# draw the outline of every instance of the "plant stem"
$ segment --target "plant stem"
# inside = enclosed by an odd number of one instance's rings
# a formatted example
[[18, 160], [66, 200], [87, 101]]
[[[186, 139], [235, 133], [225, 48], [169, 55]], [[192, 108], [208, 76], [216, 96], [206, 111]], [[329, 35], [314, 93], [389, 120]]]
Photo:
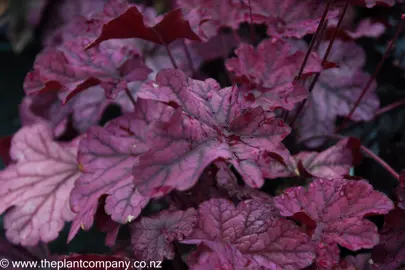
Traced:
[[362, 92], [356, 101], [354, 105], [349, 113], [344, 119], [342, 123], [338, 128], [336, 132], [339, 132], [346, 127], [347, 122], [352, 116], [355, 111], [361, 102], [367, 91], [370, 87], [373, 82], [381, 69], [385, 61], [388, 57], [392, 50], [394, 45], [403, 29], [404, 25], [405, 14], [402, 14], [400, 23], [399, 24], [393, 39], [390, 41], [388, 45], [382, 58], [378, 64], [374, 72], [370, 78], [366, 85], [363, 89]]
[[173, 56], [169, 47], [169, 45], [165, 44], [164, 45], [164, 46], [167, 52], [169, 57], [172, 64], [175, 69], [178, 69], [178, 67]]
[[339, 31], [340, 31], [341, 25], [343, 21], [345, 15], [350, 4], [351, 0], [347, 0], [340, 15], [337, 26], [334, 32], [331, 40], [328, 46], [327, 50], [323, 59], [323, 63], [326, 61], [332, 49], [333, 45], [335, 41]]
[[363, 152], [373, 159], [378, 163], [385, 169], [396, 179], [399, 181], [399, 174], [390, 166], [383, 160], [377, 155], [373, 153], [373, 152], [363, 145], [360, 146], [360, 147]]
[[239, 46], [239, 45], [241, 42], [240, 36], [239, 35], [235, 29], [232, 29], [233, 38], [234, 38], [238, 46]]
[[164, 46], [166, 50], [172, 64], [175, 69], [178, 69], [178, 67], [173, 56], [169, 47], [169, 44], [166, 44], [162, 37], [160, 35], [157, 31], [153, 30], [156, 33], [160, 40], [162, 45]]
[[196, 73], [190, 51], [184, 39], [182, 42], [184, 52], [185, 52], [189, 67], [191, 70], [194, 75]]
[[136, 107], [136, 102], [134, 98], [128, 88], [125, 88], [125, 91], [127, 95], [134, 107], [135, 110]]
[[[389, 165], [382, 159], [377, 155], [375, 154], [369, 149], [365, 146], [361, 144], [360, 149], [371, 158], [373, 159], [379, 164], [396, 179], [399, 181], [399, 174]], [[323, 135], [317, 135], [307, 139], [304, 141], [309, 141], [313, 139], [320, 138], [339, 139], [344, 139], [348, 137], [336, 134], [325, 134]]]
[[322, 27], [320, 32], [319, 37], [316, 41], [314, 45], [314, 50], [317, 51], [319, 50], [319, 47], [322, 41], [325, 34], [325, 32], [327, 29], [328, 23], [328, 19], [326, 19], [325, 22]]
[[[312, 38], [302, 64], [298, 73], [297, 77], [296, 77], [298, 81], [300, 79], [302, 75], [306, 64], [309, 58], [309, 56], [315, 44], [315, 42], [318, 38], [325, 22], [327, 14], [334, 0], [329, 0], [325, 8], [321, 18], [320, 23], [319, 23], [315, 33]], [[250, 0], [249, 0], [249, 4], [250, 2]]]
[[[250, 33], [251, 41], [253, 45], [256, 43], [256, 35], [254, 26], [253, 22], [252, 9], [251, 4], [251, 0], [249, 0], [249, 7], [250, 23]], [[331, 1], [333, 0], [329, 0]]]
[[383, 114], [400, 106], [405, 105], [405, 99], [403, 99], [398, 101], [397, 101], [382, 108], [381, 108], [375, 113], [374, 118], [375, 118]]
[[[332, 49], [335, 40], [339, 31], [345, 15], [350, 4], [351, 0], [346, 0], [345, 4], [340, 14], [337, 26], [330, 41], [324, 56], [323, 55], [322, 65], [326, 62], [329, 55]], [[299, 106], [296, 113], [293, 118], [290, 124], [290, 125], [293, 129], [295, 123], [303, 109], [308, 99], [305, 99]], [[311, 95], [313, 89], [317, 82], [319, 78], [321, 73], [317, 73], [313, 79], [309, 88], [309, 95]]]

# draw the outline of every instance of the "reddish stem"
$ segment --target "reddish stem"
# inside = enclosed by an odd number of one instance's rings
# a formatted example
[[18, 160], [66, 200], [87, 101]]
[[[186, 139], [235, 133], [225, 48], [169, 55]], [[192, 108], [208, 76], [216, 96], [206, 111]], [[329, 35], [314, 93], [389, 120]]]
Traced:
[[390, 41], [388, 45], [382, 58], [378, 64], [374, 72], [370, 78], [366, 85], [363, 89], [361, 94], [356, 101], [354, 105], [349, 113], [344, 119], [342, 123], [336, 132], [340, 132], [341, 130], [345, 128], [348, 121], [352, 116], [355, 111], [361, 102], [361, 101], [369, 89], [371, 85], [376, 78], [382, 67], [385, 61], [388, 57], [392, 50], [394, 45], [403, 29], [404, 25], [405, 14], [402, 14], [400, 23], [399, 24], [393, 39]]
[[322, 27], [319, 35], [320, 35], [318, 39], [316, 41], [314, 46], [314, 50], [318, 51], [319, 49], [319, 47], [323, 39], [325, 32], [327, 29], [328, 23], [328, 19], [326, 19], [325, 22]]
[[232, 29], [232, 33], [235, 40], [238, 46], [241, 42], [241, 40], [239, 35], [235, 29]]
[[400, 106], [405, 105], [405, 99], [404, 99], [397, 101], [382, 108], [381, 108], [375, 113], [374, 118], [383, 114]]
[[136, 102], [134, 98], [128, 88], [125, 88], [126, 95], [127, 95], [134, 107], [134, 110], [136, 106]]
[[[320, 23], [319, 23], [315, 33], [312, 38], [302, 64], [299, 71], [297, 76], [297, 80], [299, 80], [300, 79], [302, 75], [306, 64], [309, 58], [309, 56], [315, 44], [315, 42], [320, 34], [326, 19], [327, 14], [334, 0], [329, 0], [325, 8], [321, 18]], [[250, 0], [249, 0], [249, 4], [250, 2]]]
[[196, 73], [190, 51], [185, 41], [183, 40], [182, 44], [183, 46], [184, 52], [185, 52], [189, 67], [194, 75]]
[[175, 69], [178, 69], [178, 67], [173, 56], [169, 47], [169, 45], [165, 44], [164, 46], [167, 52], [169, 57], [172, 64]]
[[[395, 109], [400, 106], [405, 105], [405, 99], [403, 99], [388, 105], [384, 107], [379, 109], [374, 115], [372, 120], [374, 120], [378, 117], [387, 112]], [[352, 122], [348, 124], [343, 128], [349, 128], [360, 122]]]
[[178, 67], [173, 56], [169, 47], [169, 44], [166, 44], [163, 39], [157, 31], [153, 30], [153, 27], [152, 30], [156, 33], [160, 40], [162, 45], [164, 46], [167, 52], [169, 57], [172, 64], [175, 69], [178, 69]]
[[361, 145], [361, 150], [368, 155], [378, 163], [385, 169], [396, 179], [399, 181], [399, 174], [390, 166], [383, 160], [377, 155], [373, 153], [373, 152], [363, 145]]
[[[360, 149], [371, 158], [373, 159], [385, 169], [396, 179], [399, 181], [399, 174], [389, 165], [382, 159], [377, 155], [375, 154], [369, 149], [365, 146], [364, 145], [360, 145]], [[323, 135], [320, 135], [314, 136], [304, 141], [309, 141], [318, 138], [340, 139], [344, 139], [347, 138], [347, 137], [336, 134], [327, 134]]]
[[339, 32], [345, 15], [350, 4], [351, 0], [347, 0], [341, 14], [340, 15], [337, 26], [334, 32], [331, 40], [328, 46], [327, 50], [323, 59], [323, 63], [326, 62], [327, 59], [332, 49], [334, 43]]
[[[323, 58], [322, 63], [323, 64], [326, 62], [329, 55], [333, 46], [335, 40], [339, 31], [345, 15], [350, 4], [351, 0], [346, 0], [345, 4], [340, 14], [337, 26], [329, 43], [327, 49]], [[296, 113], [293, 118], [290, 124], [290, 125], [293, 129], [295, 123], [303, 109], [308, 99], [305, 99], [299, 106]], [[308, 90], [309, 90], [309, 94], [311, 94], [313, 89], [317, 82], [319, 78], [321, 73], [317, 73], [312, 81], [310, 86]]]
[[250, 32], [251, 40], [252, 44], [255, 44], [256, 40], [256, 35], [254, 26], [253, 21], [252, 9], [251, 4], [251, 0], [249, 0], [249, 7], [250, 23]]

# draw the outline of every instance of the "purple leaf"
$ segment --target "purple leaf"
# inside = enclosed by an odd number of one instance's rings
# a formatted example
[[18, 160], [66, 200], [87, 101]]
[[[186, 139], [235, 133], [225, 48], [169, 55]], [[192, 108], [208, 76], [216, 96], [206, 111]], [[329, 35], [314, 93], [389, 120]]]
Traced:
[[393, 6], [395, 4], [395, 0], [358, 0], [355, 2], [361, 3], [361, 4], [366, 6], [367, 8], [371, 8], [377, 5], [388, 6]]
[[[198, 246], [198, 250], [191, 255], [197, 257], [197, 262], [190, 265], [190, 269], [195, 270], [203, 270], [207, 269], [220, 270], [226, 268], [226, 269], [241, 270], [248, 269], [252, 270], [257, 269], [262, 269], [255, 261], [250, 259], [229, 243], [214, 242], [212, 241], [205, 240]], [[183, 243], [189, 243], [187, 240]]]
[[196, 183], [201, 174], [207, 166], [219, 158], [226, 159], [233, 157], [228, 145], [216, 138], [220, 136], [215, 129], [207, 125], [202, 124], [198, 121], [182, 113], [181, 110], [177, 110], [172, 118], [167, 123], [160, 123], [150, 130], [152, 136], [149, 140], [148, 144], [154, 146], [150, 151], [140, 156], [138, 161], [134, 167], [133, 174], [137, 176], [134, 180], [141, 193], [147, 196], [160, 197], [175, 189], [182, 191], [189, 189]]
[[[322, 1], [300, 0], [274, 0], [270, 1], [260, 0], [251, 0], [252, 10], [253, 22], [259, 24], [264, 23], [268, 26], [267, 33], [270, 36], [278, 38], [283, 37], [290, 37], [301, 38], [307, 34], [310, 34], [315, 32], [319, 24], [326, 2]], [[330, 10], [327, 15], [328, 20], [335, 17], [339, 14], [337, 10]], [[250, 17], [248, 10], [245, 15], [246, 17]], [[250, 0], [242, 0], [248, 4]]]
[[187, 78], [180, 70], [163, 70], [157, 76], [156, 80], [145, 84], [138, 93], [139, 97], [158, 100], [170, 104], [175, 107], [180, 106], [170, 121], [156, 124], [150, 131], [150, 140], [149, 145], [153, 145], [150, 151], [141, 155], [139, 161], [134, 168], [134, 174], [138, 176], [135, 180], [140, 192], [145, 192], [147, 196], [160, 197], [175, 189], [182, 191], [192, 187], [196, 182], [206, 166], [219, 159], [229, 160], [242, 175], [247, 184], [253, 187], [260, 187], [264, 182], [261, 171], [257, 164], [261, 151], [278, 151], [281, 141], [289, 134], [290, 130], [281, 119], [276, 119], [272, 114], [264, 112], [260, 107], [255, 109], [246, 109], [238, 94], [236, 86], [220, 89], [219, 85], [212, 79], [200, 81]]
[[265, 172], [265, 176], [269, 178], [290, 177], [296, 177], [301, 175], [299, 174], [321, 178], [335, 178], [349, 174], [350, 169], [353, 165], [358, 163], [360, 156], [359, 148], [361, 143], [355, 138], [350, 138], [342, 140], [332, 147], [329, 148], [322, 152], [301, 152], [298, 154], [293, 156], [289, 156], [287, 160], [279, 161], [270, 157], [268, 158], [263, 158], [263, 169]]
[[151, 81], [143, 85], [138, 93], [138, 97], [148, 99], [153, 99], [167, 103], [174, 102], [181, 106], [186, 113], [204, 123], [212, 125], [216, 123], [208, 101], [214, 93], [220, 91], [220, 85], [213, 79], [208, 79], [204, 81], [195, 80], [191, 78], [186, 77], [182, 71], [173, 69], [164, 69], [157, 74], [155, 81]]
[[[274, 42], [268, 39], [261, 42], [256, 50], [252, 45], [242, 44], [235, 52], [238, 58], [232, 58], [226, 61], [226, 66], [229, 71], [234, 72], [239, 80], [248, 84], [248, 88], [258, 88], [258, 96], [256, 99], [256, 105], [272, 109], [278, 107], [282, 107], [291, 110], [297, 102], [301, 101], [307, 97], [308, 93], [302, 85], [294, 80], [303, 62], [306, 53], [302, 51], [291, 53], [293, 46], [287, 42], [281, 41]], [[303, 76], [322, 71], [321, 60], [314, 51], [310, 56], [303, 73]]]
[[64, 225], [64, 222], [72, 220], [74, 215], [69, 206], [69, 196], [74, 184], [80, 173], [76, 162], [77, 152], [77, 141], [68, 144], [53, 141], [52, 131], [45, 123], [24, 127], [13, 137], [10, 155], [15, 163], [0, 173], [1, 190], [0, 195], [0, 213], [4, 213], [7, 209], [14, 207], [4, 216], [4, 224], [7, 238], [14, 243], [29, 246], [42, 242], [49, 242], [57, 238]]
[[49, 21], [53, 23], [47, 23], [44, 30], [44, 44], [47, 46], [55, 46], [59, 45], [68, 39], [75, 38], [79, 36], [92, 36], [94, 39], [98, 29], [93, 29], [90, 24], [86, 24], [87, 19], [91, 14], [102, 10], [104, 6], [105, 0], [62, 0], [53, 6]]
[[198, 31], [201, 36], [209, 38], [213, 37], [217, 35], [221, 27], [229, 27], [233, 29], [238, 29], [241, 22], [246, 21], [244, 14], [248, 10], [247, 6], [242, 1], [226, 0], [222, 1], [208, 0], [176, 0], [177, 4], [187, 12], [192, 14], [192, 19], [197, 20], [200, 31]]
[[132, 175], [132, 168], [140, 154], [148, 150], [146, 133], [149, 125], [158, 119], [164, 119], [171, 110], [162, 104], [152, 101], [148, 101], [139, 99], [135, 112], [126, 114], [110, 122], [105, 128], [97, 127], [91, 127], [80, 143], [78, 160], [83, 171], [82, 175], [78, 180], [71, 195], [71, 204], [74, 211], [79, 213], [73, 223], [69, 238], [72, 239], [82, 224], [85, 229], [89, 229], [92, 225], [99, 198], [103, 195], [107, 195], [105, 207], [106, 212], [115, 221], [124, 224], [133, 220], [138, 216], [143, 208], [148, 203], [149, 198], [141, 195], [134, 186], [134, 175]]
[[111, 41], [89, 51], [82, 50], [89, 39], [81, 37], [74, 40], [67, 41], [56, 49], [47, 49], [40, 54], [37, 58], [34, 65], [34, 71], [28, 74], [24, 83], [24, 87], [27, 94], [34, 94], [39, 92], [52, 91], [59, 91], [62, 101], [65, 103], [76, 94], [93, 86], [100, 84], [105, 91], [107, 96], [114, 99], [118, 93], [126, 89], [130, 81], [142, 81], [146, 79], [151, 70], [146, 67], [136, 50], [126, 46], [126, 44], [116, 41]]
[[[27, 125], [43, 121], [50, 122], [54, 130], [55, 137], [64, 133], [70, 114], [72, 117], [72, 123], [74, 128], [80, 132], [84, 132], [90, 127], [97, 124], [101, 119], [106, 108], [110, 105], [119, 105], [123, 113], [134, 111], [134, 107], [125, 92], [120, 92], [114, 100], [109, 99], [105, 97], [104, 91], [99, 85], [88, 88], [86, 91], [81, 92], [76, 95], [66, 104], [62, 105], [56, 93], [43, 93], [33, 96], [25, 96], [20, 106], [20, 115], [23, 125]], [[140, 83], [134, 82], [128, 85], [131, 94], [135, 97], [137, 93]]]
[[[365, 37], [372, 38], [377, 38], [381, 36], [385, 32], [386, 28], [384, 24], [380, 22], [376, 22], [369, 18], [365, 18], [358, 23], [355, 27], [350, 27], [350, 29], [345, 29], [340, 31], [340, 34], [342, 34], [343, 38], [353, 39], [357, 39]], [[328, 21], [328, 31], [332, 32], [337, 28], [338, 19], [335, 19]]]
[[[270, 39], [266, 39], [260, 43], [256, 50], [253, 46], [246, 44], [241, 44], [235, 52], [238, 57], [227, 60], [226, 65], [227, 69], [235, 73], [242, 80], [261, 88], [271, 89], [287, 83], [292, 83], [303, 61], [305, 54], [304, 50], [291, 53], [293, 47], [290, 43], [283, 41], [278, 41], [274, 42]], [[304, 70], [304, 75], [320, 72], [322, 69], [321, 60], [316, 53], [312, 53]]]
[[379, 237], [376, 226], [370, 221], [363, 218], [365, 215], [376, 214], [387, 214], [393, 207], [393, 203], [386, 195], [372, 189], [374, 188], [364, 180], [355, 181], [339, 178], [337, 179], [317, 179], [312, 182], [307, 189], [300, 187], [292, 188], [285, 190], [283, 194], [275, 198], [276, 205], [280, 210], [280, 214], [284, 216], [294, 216], [295, 214], [304, 213], [317, 224], [312, 233], [312, 240], [318, 243], [317, 254], [317, 263], [324, 267], [326, 266], [330, 267], [338, 263], [339, 255], [334, 252], [332, 257], [330, 251], [324, 252], [325, 248], [337, 250], [337, 244], [354, 251], [364, 248], [371, 248], [378, 243]]
[[[363, 50], [353, 42], [349, 42], [337, 41], [334, 45], [329, 60], [337, 63], [339, 67], [328, 70], [322, 72], [304, 109], [299, 122], [299, 139], [303, 141], [315, 136], [324, 135], [328, 135], [333, 133], [337, 116], [346, 116], [354, 106], [355, 102], [361, 94], [371, 75], [360, 71], [365, 62], [365, 55]], [[352, 121], [366, 121], [372, 119], [379, 106], [379, 100], [375, 92], [377, 82], [373, 81], [366, 94], [352, 116]], [[312, 147], [316, 147], [323, 143], [323, 139], [317, 139], [306, 142], [307, 146]], [[323, 42], [320, 47], [321, 56], [326, 50], [328, 42]], [[350, 51], [350, 56], [346, 54]]]
[[195, 209], [191, 208], [184, 211], [173, 211], [167, 210], [161, 211], [158, 215], [151, 217], [144, 217], [131, 225], [131, 236], [134, 255], [141, 260], [154, 260], [173, 259], [175, 255], [174, 247], [172, 242], [178, 240], [182, 240], [191, 233], [194, 226], [198, 219]]
[[248, 259], [267, 269], [300, 269], [310, 265], [315, 257], [314, 249], [310, 243], [309, 237], [304, 233], [292, 222], [274, 215], [274, 206], [270, 203], [265, 203], [261, 201], [250, 200], [241, 202], [236, 208], [230, 201], [222, 199], [213, 199], [201, 204], [198, 211], [199, 215], [199, 221], [194, 231], [187, 239], [193, 239], [197, 243], [200, 241], [212, 241], [228, 243], [234, 247]]

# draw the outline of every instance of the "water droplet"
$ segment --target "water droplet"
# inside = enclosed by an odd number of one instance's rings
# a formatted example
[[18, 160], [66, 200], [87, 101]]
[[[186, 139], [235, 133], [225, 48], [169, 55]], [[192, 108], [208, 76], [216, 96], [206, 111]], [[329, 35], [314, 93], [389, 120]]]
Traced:
[[126, 220], [128, 224], [129, 223], [132, 222], [135, 218], [135, 216], [133, 216], [129, 215]]
[[321, 179], [318, 181], [322, 184], [325, 182], [323, 181], [325, 180]]
[[282, 201], [283, 200], [285, 199], [285, 195], [283, 193], [281, 196]]
[[344, 196], [344, 192], [342, 190], [340, 193], [341, 196]]
[[154, 88], [158, 88], [160, 86], [158, 84], [154, 83], [152, 84]]
[[134, 143], [133, 148], [136, 148], [136, 145]]

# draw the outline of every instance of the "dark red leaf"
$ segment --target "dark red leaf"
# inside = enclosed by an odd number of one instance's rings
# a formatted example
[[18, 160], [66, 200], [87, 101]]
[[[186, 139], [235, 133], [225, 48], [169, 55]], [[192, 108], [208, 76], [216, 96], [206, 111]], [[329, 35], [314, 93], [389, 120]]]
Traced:
[[[133, 6], [128, 8], [125, 12], [109, 21], [104, 24], [100, 35], [97, 39], [87, 46], [87, 48], [93, 47], [104, 41], [112, 39], [139, 38], [157, 43], [162, 45], [166, 44], [167, 45], [178, 39], [185, 38], [192, 40], [201, 40], [197, 34], [193, 32], [189, 22], [184, 19], [181, 9], [176, 9], [167, 13], [160, 22], [153, 26], [149, 26], [145, 24], [143, 16], [136, 6]], [[176, 32], [172, 30], [176, 28]]]
[[11, 146], [12, 136], [8, 136], [6, 137], [0, 138], [0, 156], [3, 163], [3, 164], [7, 166], [8, 165], [12, 162], [12, 160], [10, 156], [10, 150]]
[[118, 223], [112, 220], [110, 216], [106, 213], [105, 213], [103, 205], [105, 204], [105, 200], [102, 200], [101, 207], [99, 206], [95, 215], [95, 223], [98, 229], [102, 232], [106, 233], [105, 242], [106, 246], [112, 247], [114, 246], [118, 235], [121, 224]]
[[372, 260], [374, 263], [373, 265], [374, 269], [380, 269], [384, 270], [399, 269], [405, 264], [405, 212], [401, 209], [395, 209], [385, 216], [385, 222], [383, 228], [380, 232], [380, 240], [379, 245], [375, 246], [372, 252]]

